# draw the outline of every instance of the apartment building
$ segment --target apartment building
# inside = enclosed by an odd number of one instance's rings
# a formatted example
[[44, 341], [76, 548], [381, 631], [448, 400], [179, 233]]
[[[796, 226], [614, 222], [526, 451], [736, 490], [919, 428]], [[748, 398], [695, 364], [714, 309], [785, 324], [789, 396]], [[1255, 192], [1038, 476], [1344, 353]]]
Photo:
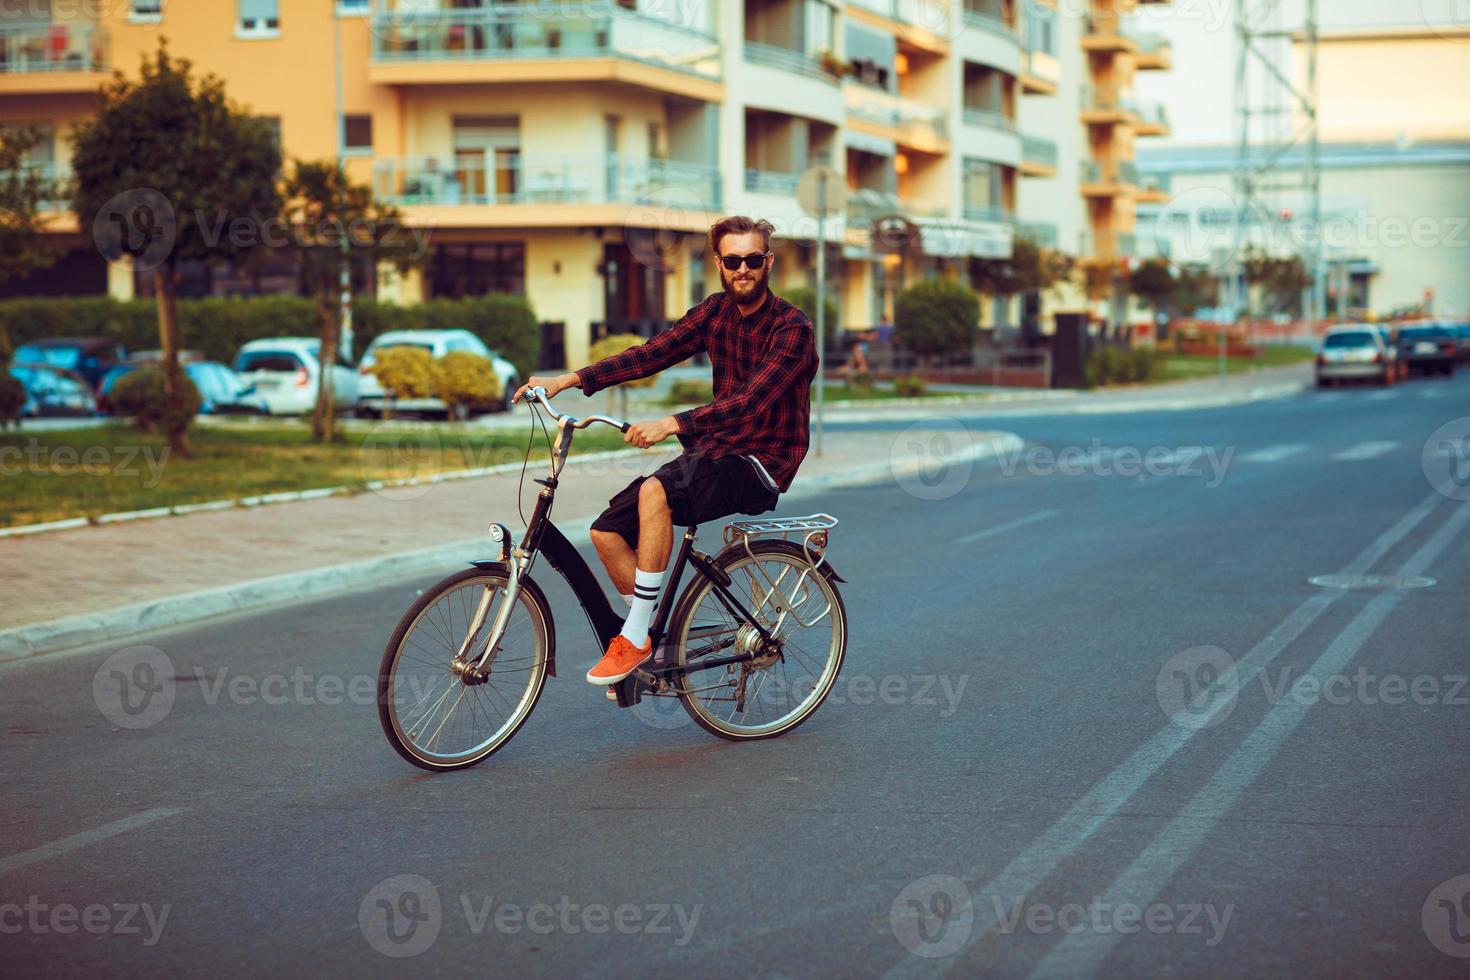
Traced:
[[[524, 293], [557, 334], [548, 348], [569, 363], [581, 363], [591, 340], [609, 330], [652, 333], [719, 285], [704, 250], [703, 231], [721, 214], [742, 211], [776, 224], [776, 287], [811, 283], [818, 225], [796, 203], [796, 181], [814, 163], [833, 166], [848, 184], [849, 206], [824, 222], [830, 288], [848, 328], [888, 322], [895, 292], [926, 274], [967, 277], [971, 259], [1009, 257], [1016, 230], [1071, 253], [1123, 257], [1132, 247], [1135, 137], [1168, 130], [1160, 114], [1131, 100], [1133, 72], [1168, 67], [1167, 49], [1125, 29], [1125, 0], [1092, 0], [1086, 19], [1043, 0], [614, 0], [587, 4], [479, 3], [474, 0], [115, 0], [0, 0], [0, 124], [40, 124], [50, 136], [34, 163], [66, 173], [69, 126], [90, 113], [94, 91], [114, 67], [128, 72], [166, 36], [172, 51], [223, 77], [232, 96], [277, 123], [286, 155], [317, 160], [339, 154], [336, 84], [340, 68], [345, 122], [341, 152], [350, 173], [431, 233], [429, 261], [404, 277], [382, 270], [375, 285], [379, 296], [402, 302], [499, 290]], [[53, 226], [75, 249], [26, 288], [134, 295], [135, 278], [125, 266], [104, 267], [71, 217], [58, 211]], [[986, 323], [1006, 323], [1044, 309], [1034, 296], [1029, 304], [986, 303]], [[232, 290], [290, 283], [286, 274], [265, 284], [224, 281]], [[225, 288], [204, 278], [197, 289]]]

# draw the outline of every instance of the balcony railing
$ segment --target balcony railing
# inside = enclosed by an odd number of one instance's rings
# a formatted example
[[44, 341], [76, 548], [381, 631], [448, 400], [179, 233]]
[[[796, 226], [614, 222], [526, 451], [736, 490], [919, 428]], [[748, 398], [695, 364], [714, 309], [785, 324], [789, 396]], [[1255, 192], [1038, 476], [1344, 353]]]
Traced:
[[949, 10], [943, 3], [936, 0], [847, 0], [850, 4], [895, 21], [915, 25], [946, 36], [948, 32], [944, 30]]
[[1023, 136], [1022, 143], [1022, 159], [1044, 164], [1055, 167], [1058, 159], [1058, 151], [1057, 144], [1053, 141], [1042, 138], [1030, 136]]
[[966, 203], [962, 209], [962, 214], [965, 220], [974, 222], [997, 223], [1011, 223], [1014, 219], [1013, 213], [1006, 207], [999, 205], [974, 204]]
[[1152, 32], [1141, 32], [1125, 29], [1124, 34], [1137, 45], [1140, 54], [1151, 55], [1164, 51], [1168, 51], [1171, 47], [1171, 43], [1165, 35]]
[[834, 83], [837, 79], [822, 67], [820, 62], [800, 52], [779, 46], [760, 42], [746, 41], [744, 45], [744, 60], [753, 64], [759, 64]]
[[990, 10], [976, 9], [966, 6], [963, 13], [965, 27], [972, 27], [1011, 40], [1019, 42], [1019, 35], [1017, 29], [996, 12]]
[[1057, 225], [1049, 222], [1021, 222], [1017, 228], [1017, 233], [1022, 237], [1026, 238], [1044, 248], [1057, 248], [1059, 238]]
[[108, 67], [106, 28], [85, 22], [68, 22], [29, 27], [0, 27], [0, 74], [72, 71], [105, 71]]
[[376, 16], [373, 25], [373, 58], [380, 62], [494, 61], [542, 58], [618, 57], [711, 78], [720, 77], [720, 46], [715, 36], [615, 6], [599, 5], [506, 5], [470, 10], [404, 10]]
[[852, 81], [845, 88], [845, 107], [847, 112], [855, 116], [884, 125], [902, 128], [920, 127], [930, 129], [935, 136], [942, 138], [946, 135], [945, 111], [942, 107], [894, 95], [882, 89]]
[[913, 219], [946, 217], [949, 211], [942, 206], [928, 202], [901, 197], [896, 193], [867, 188], [859, 188], [850, 192], [847, 211], [848, 226], [861, 226], [883, 217], [897, 214]]
[[[66, 165], [52, 162], [48, 163], [23, 163], [17, 176], [25, 178], [39, 177], [45, 184], [42, 197], [38, 201], [39, 209], [43, 211], [63, 211], [70, 210], [72, 205], [70, 200], [71, 184], [74, 175], [70, 167]], [[0, 179], [11, 176], [15, 171], [0, 171]]]
[[1113, 184], [1118, 183], [1135, 187], [1138, 183], [1138, 174], [1136, 164], [1131, 161], [1111, 161], [1103, 166], [1096, 161], [1083, 159], [1079, 165], [1081, 184]]
[[1002, 110], [982, 107], [964, 106], [962, 117], [965, 124], [973, 126], [997, 129], [1009, 132], [1015, 132], [1016, 128], [1015, 121], [1004, 114]]
[[721, 201], [719, 172], [714, 166], [650, 158], [630, 160], [613, 155], [532, 155], [498, 159], [455, 160], [453, 154], [404, 158], [381, 158], [374, 160], [373, 187], [377, 198], [402, 205], [621, 204], [654, 203], [666, 190], [692, 191], [706, 210], [718, 210]]
[[794, 196], [800, 178], [800, 174], [754, 169], [745, 169], [745, 190], [754, 193], [764, 193], [785, 196]]
[[1138, 118], [1141, 124], [1160, 127], [1168, 128], [1170, 124], [1166, 106], [1159, 103], [1132, 103], [1128, 107]]
[[1132, 256], [1137, 254], [1137, 243], [1136, 234], [1121, 232], [1114, 235], [1115, 241], [1116, 254], [1124, 256]]
[[1138, 177], [1138, 185], [1140, 189], [1166, 194], [1172, 192], [1172, 174], [1154, 172], [1152, 173], [1140, 173]]

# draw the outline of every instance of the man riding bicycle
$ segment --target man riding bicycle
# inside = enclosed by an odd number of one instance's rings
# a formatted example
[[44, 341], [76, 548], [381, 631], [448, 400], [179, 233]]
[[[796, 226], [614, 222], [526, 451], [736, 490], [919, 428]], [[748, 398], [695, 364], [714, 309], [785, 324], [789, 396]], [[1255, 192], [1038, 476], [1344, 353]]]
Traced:
[[549, 397], [576, 386], [589, 396], [608, 387], [654, 374], [701, 352], [708, 352], [713, 371], [713, 402], [691, 410], [631, 425], [624, 441], [644, 449], [676, 435], [686, 451], [647, 477], [638, 477], [609, 501], [609, 507], [592, 523], [591, 541], [630, 610], [622, 629], [587, 676], [589, 683], [607, 686], [621, 681], [653, 656], [648, 630], [671, 554], [674, 524], [694, 525], [736, 513], [759, 514], [774, 508], [781, 493], [788, 490], [809, 445], [810, 387], [819, 365], [809, 317], [769, 290], [771, 223], [738, 215], [724, 218], [712, 226], [707, 239], [724, 288], [692, 309], [671, 328], [643, 344], [573, 372], [554, 377], [532, 377], [515, 393], [518, 400], [530, 387], [543, 387]]

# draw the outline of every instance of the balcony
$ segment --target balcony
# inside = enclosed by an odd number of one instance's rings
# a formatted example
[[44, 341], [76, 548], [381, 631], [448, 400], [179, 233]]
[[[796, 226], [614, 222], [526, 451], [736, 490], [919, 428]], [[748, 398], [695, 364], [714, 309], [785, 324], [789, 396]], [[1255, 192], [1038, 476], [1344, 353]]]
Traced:
[[1058, 148], [1054, 141], [1032, 136], [1022, 136], [1022, 153], [1019, 171], [1022, 176], [1039, 177], [1055, 177], [1057, 172]]
[[949, 5], [941, 0], [848, 0], [845, 10], [846, 15], [855, 21], [890, 32], [901, 42], [933, 54], [947, 54], [951, 34]]
[[967, 208], [961, 218], [951, 218], [949, 208], [937, 204], [901, 197], [892, 193], [869, 189], [858, 189], [850, 195], [847, 216], [847, 243], [861, 253], [871, 254], [882, 249], [875, 249], [872, 238], [875, 223], [892, 216], [903, 216], [919, 229], [918, 251], [925, 255], [939, 257], [976, 257], [1005, 258], [1010, 256], [1014, 229], [1010, 213], [1003, 208]]
[[1046, 95], [1055, 95], [1061, 77], [1060, 62], [1053, 56], [1042, 51], [1030, 50], [1023, 55], [1019, 79], [1023, 94]]
[[375, 159], [372, 188], [377, 199], [407, 208], [410, 224], [438, 227], [522, 227], [662, 225], [693, 231], [708, 227], [709, 215], [721, 209], [721, 184], [717, 167], [655, 158], [629, 159], [611, 155], [523, 155], [496, 160], [467, 160], [445, 155]]
[[1138, 184], [1136, 165], [1131, 161], [1113, 160], [1109, 161], [1081, 160], [1079, 167], [1079, 180], [1081, 193], [1088, 198], [1109, 198], [1126, 195]]
[[1016, 28], [1001, 16], [992, 11], [973, 9], [967, 5], [963, 11], [964, 26], [993, 34], [1000, 37], [1019, 42], [1019, 37]]
[[1172, 131], [1166, 107], [1161, 104], [1149, 103], [1139, 103], [1129, 106], [1137, 119], [1134, 124], [1135, 134], [1139, 136], [1168, 136]]
[[1114, 87], [1100, 87], [1089, 84], [1082, 87], [1080, 113], [1081, 120], [1084, 124], [1098, 126], [1128, 124], [1137, 122], [1135, 107], [1129, 100], [1121, 96]]
[[1170, 70], [1172, 66], [1172, 48], [1168, 39], [1161, 34], [1128, 31], [1128, 35], [1135, 43], [1137, 50], [1135, 64], [1136, 70]]
[[974, 106], [964, 106], [962, 118], [965, 125], [980, 128], [986, 128], [998, 130], [1008, 133], [1016, 133], [1016, 122], [1001, 110]]
[[1033, 242], [1041, 248], [1057, 249], [1059, 240], [1058, 229], [1056, 223], [1042, 222], [1023, 222], [1017, 225], [1017, 235]]
[[8, 94], [28, 94], [92, 92], [108, 78], [109, 58], [108, 35], [106, 29], [89, 21], [59, 22], [41, 26], [0, 28], [0, 90]]
[[782, 196], [794, 196], [800, 178], [800, 174], [747, 168], [745, 172], [744, 186], [747, 192], [770, 194]]
[[1144, 204], [1167, 204], [1171, 198], [1171, 175], [1167, 173], [1144, 173], [1139, 175], [1138, 184], [1135, 194], [1135, 201]]
[[746, 41], [744, 45], [744, 60], [749, 63], [770, 67], [830, 83], [836, 84], [837, 76], [825, 69], [820, 62], [800, 52], [779, 46], [760, 42]]
[[843, 89], [848, 125], [861, 132], [888, 139], [923, 152], [936, 154], [947, 152], [948, 144], [945, 110], [941, 107], [894, 95], [883, 89], [856, 82], [848, 82]]
[[616, 6], [517, 7], [502, 5], [472, 10], [401, 10], [378, 15], [373, 22], [373, 48], [369, 76], [374, 84], [400, 85], [505, 82], [619, 82], [710, 101], [722, 99], [719, 41], [711, 35]]
[[1137, 53], [1137, 43], [1122, 30], [1121, 19], [1116, 12], [1089, 14], [1086, 19], [1082, 46], [1085, 51], [1097, 53]]

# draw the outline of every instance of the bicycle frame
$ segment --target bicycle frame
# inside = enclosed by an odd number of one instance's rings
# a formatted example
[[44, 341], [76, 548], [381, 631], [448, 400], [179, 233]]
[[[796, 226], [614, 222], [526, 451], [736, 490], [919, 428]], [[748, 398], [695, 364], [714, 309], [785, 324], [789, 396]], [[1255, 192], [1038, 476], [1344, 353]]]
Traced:
[[[493, 660], [518, 595], [522, 578], [528, 574], [538, 555], [544, 555], [553, 569], [563, 577], [584, 611], [600, 649], [605, 649], [622, 628], [623, 621], [614, 611], [595, 574], [574, 545], [555, 525], [550, 517], [560, 473], [566, 461], [574, 430], [600, 420], [627, 432], [628, 423], [599, 415], [582, 420], [557, 412], [542, 395], [537, 399], [550, 410], [557, 423], [557, 438], [552, 454], [550, 475], [535, 480], [542, 488], [520, 544], [512, 549], [509, 533], [502, 525], [491, 525], [491, 538], [501, 543], [501, 557], [471, 561], [472, 566], [484, 569], [506, 567], [509, 577], [506, 595], [482, 650], [474, 660], [474, 667], [480, 670]], [[710, 557], [695, 550], [696, 526], [687, 526], [671, 563], [649, 633], [655, 653], [653, 662], [612, 687], [619, 707], [629, 707], [639, 702], [644, 691], [658, 691], [672, 674], [713, 668], [755, 659], [754, 653], [701, 660], [698, 664], [681, 666], [662, 659], [664, 636], [686, 566], [713, 583], [716, 594], [738, 621], [751, 625], [766, 642], [775, 640], [729, 588], [731, 578], [715, 565]], [[487, 590], [477, 609], [456, 659], [465, 663], [469, 658], [469, 644], [483, 626], [493, 595]], [[548, 652], [547, 673], [556, 677], [554, 642]]]

